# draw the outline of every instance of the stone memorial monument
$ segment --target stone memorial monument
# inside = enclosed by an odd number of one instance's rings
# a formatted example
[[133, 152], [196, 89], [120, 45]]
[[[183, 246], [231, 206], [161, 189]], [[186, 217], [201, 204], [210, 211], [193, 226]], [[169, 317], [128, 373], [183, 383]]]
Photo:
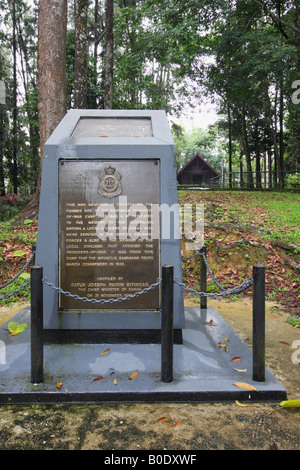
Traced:
[[[148, 343], [160, 341], [161, 316], [161, 298], [160, 285], [161, 267], [165, 264], [174, 264], [174, 276], [181, 282], [181, 260], [176, 175], [173, 140], [165, 112], [159, 111], [70, 110], [44, 146], [38, 232], [36, 251], [36, 264], [43, 266], [44, 281], [44, 295], [43, 318], [45, 339], [54, 342], [141, 342]], [[174, 283], [174, 342], [180, 343], [184, 326], [184, 312], [182, 288]]]

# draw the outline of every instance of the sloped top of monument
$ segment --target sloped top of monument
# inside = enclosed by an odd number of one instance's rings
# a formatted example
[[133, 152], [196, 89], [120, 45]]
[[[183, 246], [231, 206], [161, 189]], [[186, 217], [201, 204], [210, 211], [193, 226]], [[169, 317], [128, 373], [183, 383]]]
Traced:
[[173, 139], [169, 124], [165, 112], [161, 110], [93, 110], [71, 109], [66, 115], [59, 124], [46, 143], [46, 145], [55, 145], [63, 143], [67, 141], [79, 145], [88, 143], [99, 144], [106, 144], [112, 141], [115, 143], [125, 143], [124, 138], [128, 144], [130, 139], [131, 144], [134, 138], [135, 143], [147, 143], [152, 144], [158, 141], [161, 143], [173, 144]]

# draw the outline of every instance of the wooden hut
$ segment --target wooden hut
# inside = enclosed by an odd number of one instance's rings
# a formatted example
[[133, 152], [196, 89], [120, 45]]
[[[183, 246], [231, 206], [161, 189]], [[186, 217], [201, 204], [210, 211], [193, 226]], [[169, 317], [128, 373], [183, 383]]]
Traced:
[[218, 172], [197, 152], [196, 154], [183, 168], [178, 171], [177, 176], [177, 180], [179, 184], [186, 185], [195, 185], [199, 186], [203, 185], [208, 186], [210, 179], [215, 177], [220, 176]]

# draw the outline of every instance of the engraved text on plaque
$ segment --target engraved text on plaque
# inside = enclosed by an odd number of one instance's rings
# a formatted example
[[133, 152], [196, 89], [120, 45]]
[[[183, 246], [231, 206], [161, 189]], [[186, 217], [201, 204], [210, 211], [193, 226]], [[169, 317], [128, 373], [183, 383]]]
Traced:
[[[159, 205], [160, 198], [159, 177], [159, 160], [60, 160], [59, 171], [59, 236], [60, 256], [59, 263], [60, 287], [64, 290], [76, 295], [90, 299], [113, 299], [122, 298], [140, 291], [157, 281], [159, 275], [159, 237], [153, 237], [153, 233], [158, 233], [157, 226], [153, 232], [152, 206]], [[60, 310], [159, 310], [159, 287], [156, 288], [138, 297], [126, 301], [101, 304], [81, 301], [64, 295], [60, 295]]]

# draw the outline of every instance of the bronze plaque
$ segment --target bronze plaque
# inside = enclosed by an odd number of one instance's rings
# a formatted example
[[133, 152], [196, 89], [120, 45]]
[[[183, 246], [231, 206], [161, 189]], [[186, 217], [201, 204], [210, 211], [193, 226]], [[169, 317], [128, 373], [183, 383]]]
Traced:
[[[122, 298], [140, 291], [157, 281], [160, 275], [159, 260], [160, 255], [159, 230], [157, 226], [157, 219], [153, 217], [153, 207], [160, 205], [160, 173], [158, 160], [86, 160], [60, 160], [59, 171], [59, 240], [60, 254], [59, 261], [60, 287], [74, 295], [98, 300], [102, 299], [109, 300]], [[60, 294], [60, 310], [159, 310], [159, 290], [158, 286], [152, 290], [130, 300], [100, 304], [77, 300], [64, 294]]]

